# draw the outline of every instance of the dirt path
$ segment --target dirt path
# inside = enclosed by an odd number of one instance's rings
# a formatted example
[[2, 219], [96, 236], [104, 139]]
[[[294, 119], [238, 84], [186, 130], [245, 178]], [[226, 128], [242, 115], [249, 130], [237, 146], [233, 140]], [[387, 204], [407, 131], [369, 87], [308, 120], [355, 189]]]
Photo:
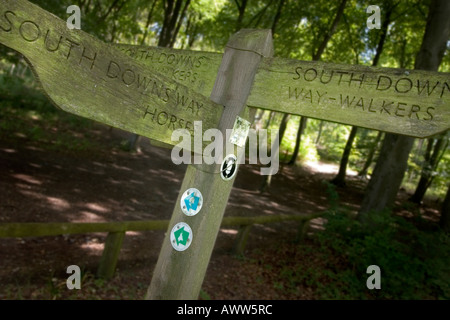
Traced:
[[[93, 222], [156, 219], [170, 219], [186, 167], [174, 165], [170, 159], [170, 150], [153, 147], [144, 139], [141, 153], [129, 153], [109, 146], [117, 146], [124, 136], [122, 132], [101, 127], [96, 127], [97, 140], [105, 145], [105, 150], [76, 153], [43, 150], [38, 144], [25, 140], [18, 143], [0, 142], [0, 222]], [[53, 297], [65, 297], [66, 267], [73, 264], [94, 275], [103, 249], [105, 233], [79, 235], [17, 239], [0, 239], [0, 298], [47, 298], [54, 292]], [[326, 185], [321, 181], [332, 179], [333, 173], [316, 173], [309, 167], [285, 167], [273, 179], [269, 191], [262, 195], [258, 191], [262, 178], [259, 174], [259, 168], [254, 165], [242, 165], [232, 191], [225, 216], [276, 214], [307, 214], [324, 210], [327, 206]], [[258, 280], [265, 271], [262, 267], [231, 256], [230, 253], [237, 231], [233, 227], [220, 230], [204, 284], [204, 290], [211, 299], [247, 299], [314, 298], [306, 288], [300, 296], [284, 296], [272, 286]], [[80, 291], [77, 298], [138, 299], [142, 297], [151, 279], [151, 273], [156, 262], [164, 235], [161, 231], [127, 232], [121, 252], [117, 275], [104, 292]], [[271, 250], [278, 247], [281, 241], [288, 242], [295, 238], [298, 226], [292, 222], [253, 227], [247, 248], [250, 257], [261, 250]], [[349, 179], [349, 185], [345, 190], [339, 191], [342, 204], [354, 209], [358, 208], [364, 189], [364, 183], [356, 179]], [[85, 283], [98, 281], [91, 276], [84, 279]]]

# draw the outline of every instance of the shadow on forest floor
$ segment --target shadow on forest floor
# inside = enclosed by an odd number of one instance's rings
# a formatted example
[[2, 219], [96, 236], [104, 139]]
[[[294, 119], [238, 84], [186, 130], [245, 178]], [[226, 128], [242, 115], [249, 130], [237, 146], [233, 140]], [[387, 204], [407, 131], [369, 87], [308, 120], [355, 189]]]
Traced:
[[[174, 165], [170, 159], [170, 150], [151, 146], [147, 139], [143, 139], [140, 153], [126, 153], [119, 146], [127, 133], [94, 124], [76, 131], [73, 126], [45, 128], [50, 131], [44, 135], [37, 130], [24, 133], [9, 127], [8, 135], [0, 134], [0, 222], [92, 222], [161, 219], [169, 219], [182, 182], [185, 166]], [[165, 234], [160, 231], [127, 232], [121, 252], [116, 277], [107, 284], [93, 277], [98, 265], [106, 235], [101, 233], [52, 237], [0, 239], [0, 298], [14, 298], [139, 299], [144, 296]], [[204, 285], [203, 298], [220, 299], [310, 299], [319, 298], [308, 285], [303, 285], [292, 291], [287, 290], [278, 278], [280, 270], [269, 263], [261, 264], [261, 257], [271, 257], [276, 252], [277, 262], [290, 257], [298, 228], [298, 224], [289, 222], [254, 226], [249, 238], [245, 259], [233, 257], [229, 254], [238, 230], [231, 228], [220, 229]], [[262, 195], [258, 192], [262, 179], [257, 165], [241, 165], [225, 212], [226, 216], [290, 214], [307, 214], [322, 211], [328, 208], [326, 185], [322, 181], [329, 181], [335, 173], [315, 171], [311, 166], [283, 167], [281, 172], [274, 176], [269, 190]], [[365, 182], [349, 176], [347, 188], [337, 190], [341, 205], [353, 213], [358, 209], [364, 190]], [[72, 293], [65, 287], [66, 267], [73, 264], [78, 265], [85, 271], [82, 290]], [[437, 206], [434, 202], [417, 209], [403, 205], [407, 195], [401, 192], [398, 201], [402, 213], [412, 215], [415, 209], [435, 220], [438, 216]], [[77, 151], [66, 145], [53, 146], [61, 133], [72, 136], [73, 141], [89, 138], [91, 142]], [[295, 255], [312, 263], [324, 264], [306, 250]], [[321, 225], [321, 219], [316, 219], [310, 226]]]

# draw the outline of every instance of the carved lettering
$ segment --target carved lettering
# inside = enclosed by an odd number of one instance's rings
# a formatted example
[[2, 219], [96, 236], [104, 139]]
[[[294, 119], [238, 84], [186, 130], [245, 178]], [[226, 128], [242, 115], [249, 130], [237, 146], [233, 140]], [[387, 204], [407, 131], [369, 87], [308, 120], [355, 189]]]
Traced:
[[40, 35], [41, 35], [41, 31], [39, 27], [35, 22], [31, 21], [23, 21], [20, 26], [19, 28], [19, 32], [23, 39], [28, 42], [34, 42], [39, 39]]
[[69, 49], [69, 50], [66, 56], [66, 57], [68, 60], [71, 54], [72, 50], [75, 46], [79, 46], [81, 45], [67, 38], [65, 39], [69, 44], [70, 42]]
[[449, 86], [447, 82], [445, 82], [443, 86], [442, 91], [440, 96], [442, 99], [442, 97], [444, 93], [445, 88], [447, 88], [447, 91], [450, 91], [450, 90]]
[[[392, 79], [390, 77], [381, 75], [378, 78], [376, 89], [382, 91], [387, 90], [391, 87], [392, 83]], [[382, 79], [386, 79], [383, 82], [385, 83], [383, 84], [381, 85], [385, 87], [382, 87], [380, 89], [380, 85], [382, 82]], [[386, 84], [387, 80], [388, 82], [388, 84]]]
[[44, 42], [45, 44], [45, 48], [50, 52], [54, 52], [58, 50], [60, 46], [61, 42], [63, 38], [62, 36], [59, 36], [59, 39], [57, 43], [55, 48], [50, 48], [49, 41], [49, 36], [50, 30], [47, 30], [47, 31]]
[[92, 69], [94, 66], [95, 61], [97, 57], [97, 53], [95, 52], [94, 51], [93, 57], [88, 56], [85, 52], [86, 52], [86, 47], [83, 47], [83, 49], [79, 62], [80, 65], [84, 57], [87, 60], [91, 61], [90, 69]]
[[417, 83], [418, 95], [421, 95], [425, 88], [426, 86], [427, 90], [426, 93], [427, 91], [428, 96], [430, 96], [434, 90], [439, 84], [439, 80], [430, 91], [430, 87], [429, 80], [427, 80], [423, 85], [421, 88], [420, 81], [418, 78]]
[[160, 126], [164, 126], [171, 130], [182, 129], [186, 129], [193, 133], [192, 126], [192, 122], [186, 120], [177, 116], [178, 115], [171, 114], [165, 111], [161, 111], [156, 108], [150, 106], [146, 106], [146, 108], [142, 118], [149, 120], [154, 123], [158, 124]]
[[401, 111], [405, 111], [405, 108], [404, 108], [400, 106], [404, 106], [408, 105], [406, 103], [398, 102], [397, 105], [396, 112], [395, 110], [395, 115], [399, 117], [404, 117], [404, 114], [401, 113]]
[[17, 16], [16, 15], [14, 12], [10, 11], [6, 11], [3, 15], [6, 21], [8, 26], [6, 27], [0, 25], [0, 29], [1, 29], [6, 32], [10, 32], [12, 29], [12, 21], [8, 19], [8, 14], [13, 16]]
[[332, 80], [334, 72], [335, 71], [331, 70], [331, 74], [329, 76], [328, 81], [324, 81], [323, 79], [324, 73], [325, 75], [325, 70], [322, 70], [322, 72], [320, 78], [320, 82], [324, 84], [326, 84], [330, 82]]
[[[368, 99], [368, 98], [345, 95], [340, 94], [340, 102], [339, 107], [348, 109], [366, 111], [373, 114], [377, 113], [381, 115], [400, 117], [406, 117], [413, 119], [428, 121], [434, 119], [434, 107], [429, 107], [425, 110], [421, 110], [420, 106], [412, 103], [410, 107], [406, 102], [399, 102], [383, 100], [380, 102], [375, 103], [373, 98]], [[330, 98], [329, 98], [329, 100], [335, 100]]]
[[307, 69], [304, 74], [304, 79], [309, 82], [310, 82], [316, 79], [317, 77], [317, 71], [313, 68], [309, 68], [311, 69]]
[[422, 119], [426, 121], [432, 120], [434, 116], [433, 115], [431, 111], [431, 110], [435, 110], [435, 108], [433, 107], [428, 107], [426, 111], [426, 112], [429, 117], [427, 118]]
[[[401, 78], [397, 80], [395, 84], [395, 91], [399, 93], [406, 93], [410, 91], [412, 89], [413, 85], [412, 81], [408, 78]], [[402, 82], [402, 86], [398, 84]], [[402, 88], [402, 90], [399, 89]]]
[[420, 119], [418, 113], [420, 110], [420, 106], [416, 105], [412, 105], [408, 116], [410, 118], [412, 118], [413, 113], [417, 118], [418, 119]]
[[[315, 82], [324, 85], [340, 85], [348, 84], [348, 87], [365, 88], [370, 90], [396, 92], [404, 95], [416, 91], [412, 88], [417, 87], [417, 95], [425, 95], [430, 96], [434, 94], [436, 95], [440, 94], [440, 99], [446, 93], [450, 92], [450, 87], [448, 82], [416, 79], [413, 79], [408, 76], [404, 76], [400, 77], [384, 75], [379, 75], [374, 79], [372, 75], [361, 72], [352, 72], [340, 70], [334, 70], [318, 69], [312, 67], [305, 69], [301, 66], [297, 66], [294, 70], [293, 75], [291, 79], [296, 81], [303, 80], [309, 83]], [[294, 90], [289, 96], [290, 99], [294, 94], [298, 96], [300, 93]], [[403, 75], [410, 75], [406, 71]]]

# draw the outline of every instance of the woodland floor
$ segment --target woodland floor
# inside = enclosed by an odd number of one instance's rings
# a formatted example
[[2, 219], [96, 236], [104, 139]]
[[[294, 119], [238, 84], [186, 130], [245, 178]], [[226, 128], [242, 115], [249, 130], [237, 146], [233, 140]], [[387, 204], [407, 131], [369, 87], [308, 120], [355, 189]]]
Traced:
[[[170, 159], [170, 150], [154, 147], [144, 138], [141, 144], [141, 153], [124, 152], [118, 145], [127, 135], [117, 130], [95, 125], [89, 131], [89, 137], [99, 147], [80, 151], [66, 150], [62, 147], [51, 147], [51, 141], [46, 144], [17, 134], [14, 138], [0, 139], [0, 223], [11, 222], [92, 222], [161, 219], [170, 219], [186, 167], [174, 165]], [[106, 283], [94, 277], [101, 255], [106, 234], [102, 233], [32, 238], [0, 239], [0, 299], [143, 299], [164, 238], [164, 231], [127, 232], [122, 248], [115, 277]], [[288, 261], [294, 257], [311, 265], [323, 263], [309, 253], [295, 252], [295, 241], [298, 227], [294, 222], [253, 226], [243, 258], [230, 254], [237, 232], [234, 228], [220, 229], [201, 294], [202, 299], [319, 299], [309, 286], [298, 286], [296, 290], [285, 290], [280, 275], [279, 261]], [[308, 214], [325, 210], [328, 205], [325, 181], [329, 180], [335, 175], [336, 165], [317, 168], [307, 166], [285, 167], [273, 177], [271, 187], [264, 195], [257, 192], [262, 180], [257, 166], [245, 164], [241, 166], [231, 194], [225, 216], [291, 214]], [[347, 187], [338, 189], [340, 204], [352, 210], [358, 210], [366, 182], [349, 175]], [[85, 273], [81, 290], [68, 290], [65, 284], [68, 276], [65, 269], [70, 265], [79, 265]], [[421, 208], [422, 212], [434, 219], [438, 217], [437, 204], [431, 202]], [[397, 198], [400, 205], [407, 195], [403, 190]], [[321, 220], [316, 218], [310, 226], [320, 227]], [[73, 135], [83, 138], [80, 132], [69, 132]], [[60, 129], [54, 129], [55, 137]]]

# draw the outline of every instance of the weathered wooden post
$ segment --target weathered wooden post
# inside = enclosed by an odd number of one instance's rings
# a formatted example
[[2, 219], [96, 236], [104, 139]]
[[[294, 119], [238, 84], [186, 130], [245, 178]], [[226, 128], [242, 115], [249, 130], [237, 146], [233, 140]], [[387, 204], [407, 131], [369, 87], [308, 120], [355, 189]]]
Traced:
[[[197, 299], [199, 294], [231, 190], [234, 178], [228, 181], [221, 178], [220, 171], [220, 164], [203, 164], [188, 166], [158, 260], [146, 298], [151, 299]], [[211, 96], [211, 100], [225, 107], [218, 128], [226, 138], [226, 129], [232, 129], [237, 116], [244, 117], [244, 112], [246, 101], [251, 89], [258, 65], [262, 57], [268, 57], [273, 55], [272, 36], [270, 30], [242, 30], [230, 38], [225, 50], [222, 61]], [[192, 243], [187, 250], [179, 252], [172, 247], [170, 237], [172, 228], [179, 222], [183, 222], [189, 225], [192, 231], [193, 239]], [[194, 216], [186, 216], [182, 211], [179, 204], [182, 194], [190, 188], [197, 188], [203, 196], [203, 206], [199, 213]], [[245, 155], [245, 147], [237, 146], [237, 159]]]
[[111, 279], [114, 275], [121, 247], [122, 247], [123, 240], [125, 236], [125, 232], [109, 232], [105, 241], [105, 246], [100, 262], [99, 267], [97, 271], [97, 277], [105, 279]]
[[[220, 54], [157, 48], [116, 47], [105, 44], [80, 30], [68, 30], [66, 22], [25, 0], [0, 0], [0, 42], [24, 55], [44, 89], [55, 105], [66, 111], [112, 126], [148, 137], [164, 144], [176, 145], [171, 136], [176, 129], [184, 129], [196, 135], [195, 121], [202, 121], [201, 136], [208, 129], [219, 128], [223, 137], [227, 137], [226, 130], [233, 128], [238, 116], [250, 120], [250, 106], [422, 138], [446, 131], [450, 126], [450, 74], [415, 70], [390, 69], [317, 62], [308, 62], [272, 57], [273, 51], [270, 31], [243, 30], [232, 37], [228, 43], [223, 58]], [[237, 166], [244, 154], [244, 145], [239, 144], [237, 150], [225, 155], [223, 164], [200, 164], [188, 166], [181, 189], [146, 298], [153, 299], [197, 299], [231, 190]], [[108, 236], [107, 248], [120, 244], [123, 233]], [[106, 250], [104, 261], [117, 261], [118, 250]], [[152, 59], [155, 52], [170, 58], [172, 63]], [[119, 50], [139, 52], [131, 58]], [[209, 93], [214, 77], [216, 81], [209, 100], [205, 96]], [[180, 69], [185, 68], [196, 68], [193, 72]], [[188, 215], [191, 207], [197, 212]], [[196, 76], [190, 79], [187, 74]]]

